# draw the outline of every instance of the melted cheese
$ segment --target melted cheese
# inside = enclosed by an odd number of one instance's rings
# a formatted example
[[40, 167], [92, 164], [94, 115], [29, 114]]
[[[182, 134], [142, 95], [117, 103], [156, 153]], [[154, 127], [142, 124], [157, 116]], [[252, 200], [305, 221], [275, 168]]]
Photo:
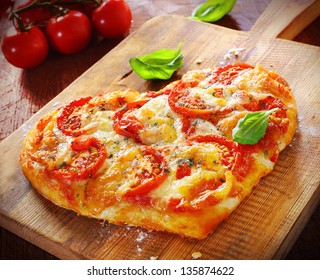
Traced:
[[192, 97], [196, 99], [200, 98], [203, 101], [210, 107], [217, 107], [215, 106], [223, 107], [227, 105], [227, 101], [223, 98], [219, 98], [215, 96], [215, 88], [213, 87], [204, 88], [200, 87], [194, 87], [190, 89], [190, 97]]
[[143, 141], [143, 143], [149, 144], [166, 144], [181, 140], [183, 137], [181, 130], [182, 125], [180, 117], [174, 112], [172, 110], [168, 104], [168, 95], [161, 95], [151, 100], [141, 107], [133, 112], [133, 115], [142, 123], [144, 127], [139, 134]]

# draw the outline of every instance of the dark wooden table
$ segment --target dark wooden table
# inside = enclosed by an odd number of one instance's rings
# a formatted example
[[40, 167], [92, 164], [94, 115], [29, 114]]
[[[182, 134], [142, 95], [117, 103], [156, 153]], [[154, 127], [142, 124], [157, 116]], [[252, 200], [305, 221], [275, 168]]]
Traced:
[[[79, 76], [113, 48], [125, 38], [121, 38], [113, 40], [92, 41], [86, 49], [76, 54], [70, 55], [62, 55], [51, 51], [47, 60], [41, 65], [36, 68], [28, 70], [20, 70], [7, 63], [1, 51], [0, 56], [0, 92], [1, 96], [0, 119], [0, 141], [7, 137]], [[158, 15], [171, 14], [176, 14], [184, 16], [189, 16], [194, 8], [200, 3], [205, 2], [200, 0], [181, 0], [177, 1], [163, 0], [127, 0], [133, 15], [133, 22], [130, 32], [133, 32], [149, 19]], [[291, 259], [320, 259], [320, 208], [318, 207], [310, 219], [286, 258]], [[249, 31], [256, 20], [267, 6], [271, 0], [238, 0], [232, 12], [214, 24], [238, 30]], [[57, 259], [55, 257], [1, 227], [0, 235], [1, 259]], [[293, 41], [320, 46], [320, 19], [318, 18], [295, 37]], [[0, 22], [0, 37], [11, 24], [2, 12]]]

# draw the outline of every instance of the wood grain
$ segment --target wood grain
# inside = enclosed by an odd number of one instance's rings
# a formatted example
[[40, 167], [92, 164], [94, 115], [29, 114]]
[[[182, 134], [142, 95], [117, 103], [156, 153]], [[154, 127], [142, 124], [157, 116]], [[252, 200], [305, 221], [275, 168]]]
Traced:
[[[192, 21], [177, 16], [167, 16], [150, 20], [139, 30], [121, 43], [67, 88], [17, 131], [0, 144], [2, 158], [0, 162], [0, 176], [3, 180], [0, 191], [1, 203], [0, 224], [40, 247], [61, 258], [118, 259], [147, 259], [154, 255], [164, 259], [190, 259], [193, 251], [201, 251], [204, 259], [265, 259], [281, 257], [292, 244], [297, 234], [319, 200], [319, 175], [317, 171], [319, 160], [311, 155], [319, 153], [319, 106], [318, 97], [319, 82], [315, 73], [319, 73], [319, 48], [286, 41], [261, 38], [252, 50], [252, 38], [250, 34]], [[176, 47], [183, 36], [185, 64], [175, 77], [176, 78], [189, 69], [209, 67], [220, 62], [225, 52], [232, 47], [244, 47], [251, 50], [246, 54], [250, 63], [261, 63], [267, 68], [276, 70], [287, 79], [297, 97], [299, 113], [299, 128], [293, 142], [281, 155], [274, 172], [262, 180], [255, 190], [221, 227], [205, 240], [197, 241], [182, 238], [166, 233], [146, 232], [142, 230], [115, 226], [82, 217], [53, 205], [33, 191], [31, 187], [22, 175], [16, 160], [21, 147], [21, 141], [27, 130], [44, 114], [59, 105], [80, 95], [97, 94], [97, 92], [131, 87], [141, 91], [161, 88], [163, 83], [156, 82], [143, 82], [133, 73], [126, 77], [122, 78], [130, 70], [127, 64], [128, 58], [162, 47]], [[200, 53], [205, 62], [198, 67], [195, 62]], [[207, 38], [219, 38], [218, 44]], [[171, 25], [177, 26], [168, 32]], [[163, 28], [166, 23], [168, 28]]]

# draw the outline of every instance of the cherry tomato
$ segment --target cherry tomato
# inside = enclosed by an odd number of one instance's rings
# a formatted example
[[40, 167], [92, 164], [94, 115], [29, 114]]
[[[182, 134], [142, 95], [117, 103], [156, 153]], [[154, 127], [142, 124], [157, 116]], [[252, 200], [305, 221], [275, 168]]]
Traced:
[[31, 68], [35, 67], [43, 62], [46, 58], [48, 54], [49, 48], [48, 43], [45, 36], [41, 30], [37, 27], [33, 26], [29, 30], [25, 31], [21, 31], [17, 30], [13, 27], [9, 29], [2, 39], [1, 45], [2, 51], [4, 55], [8, 62], [17, 67], [22, 69]]
[[2, 0], [0, 3], [0, 9], [3, 10], [1, 9], [6, 9], [11, 6], [13, 6], [11, 5], [15, 2], [12, 0]]
[[2, 0], [0, 3], [0, 20], [3, 17], [7, 17], [9, 13], [10, 7], [12, 7], [14, 3], [13, 0]]
[[[91, 16], [92, 12], [99, 4], [95, 3], [92, 0], [92, 3], [81, 3], [81, 2], [77, 4], [67, 4], [73, 1], [67, 0], [60, 0], [61, 2], [62, 3], [58, 5], [64, 8], [66, 8], [70, 10], [75, 10], [80, 11], [84, 13], [89, 17]], [[56, 0], [51, 0], [51, 2], [54, 2]]]
[[[48, 9], [39, 7], [34, 9], [28, 10], [20, 14], [20, 16], [24, 24], [29, 24], [42, 25], [44, 26], [46, 22], [50, 19], [51, 15], [50, 11]], [[31, 4], [35, 0], [25, 0], [17, 6], [16, 10], [23, 8]]]
[[103, 3], [92, 12], [92, 21], [94, 28], [99, 35], [105, 38], [114, 38], [122, 36], [128, 32], [131, 26], [132, 14], [130, 8], [125, 1], [121, 0], [111, 0]]
[[90, 22], [87, 16], [83, 13], [79, 11], [71, 11], [64, 15], [58, 17], [54, 17], [49, 20], [46, 30], [49, 41], [53, 48], [59, 52], [65, 54], [71, 54], [79, 51], [85, 48], [88, 44], [91, 38], [91, 27]]

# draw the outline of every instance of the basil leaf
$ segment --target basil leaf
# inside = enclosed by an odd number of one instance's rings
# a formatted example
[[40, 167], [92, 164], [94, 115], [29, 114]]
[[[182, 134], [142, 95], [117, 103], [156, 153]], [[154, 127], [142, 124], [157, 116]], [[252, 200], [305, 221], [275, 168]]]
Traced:
[[267, 127], [270, 114], [279, 109], [274, 107], [274, 109], [267, 111], [250, 112], [243, 118], [239, 120], [236, 127], [232, 130], [232, 134], [233, 140], [242, 144], [254, 144], [258, 143], [261, 138], [265, 135]]
[[181, 52], [182, 41], [179, 45], [177, 50], [167, 49], [161, 49], [149, 54], [138, 57], [130, 58], [129, 62], [133, 70], [142, 78], [148, 80], [155, 79], [168, 80], [176, 70], [182, 67], [183, 63], [182, 64], [183, 56]]
[[200, 5], [193, 10], [192, 14], [192, 18], [202, 21], [207, 22], [214, 22], [220, 19], [225, 15], [229, 13], [233, 8], [233, 7], [236, 2], [236, 0], [207, 0], [206, 2]]

